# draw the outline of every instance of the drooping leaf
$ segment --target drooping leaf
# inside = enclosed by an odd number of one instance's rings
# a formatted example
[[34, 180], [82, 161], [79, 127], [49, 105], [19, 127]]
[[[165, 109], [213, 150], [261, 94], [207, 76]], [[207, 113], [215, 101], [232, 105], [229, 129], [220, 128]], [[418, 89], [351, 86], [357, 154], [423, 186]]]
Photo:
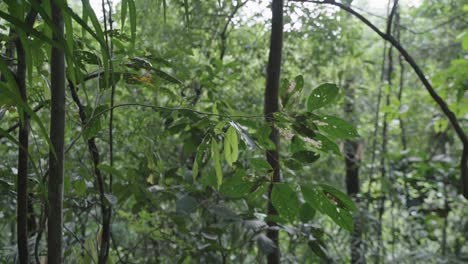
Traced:
[[202, 164], [204, 155], [205, 155], [205, 151], [207, 150], [209, 145], [210, 137], [206, 136], [205, 136], [199, 146], [198, 146], [196, 155], [192, 169], [193, 180], [194, 178], [195, 180], [198, 176], [199, 169], [201, 164]]
[[121, 3], [121, 28], [123, 29], [124, 27], [127, 15], [127, 11], [128, 5], [127, 1], [129, 0], [122, 0]]
[[218, 189], [220, 185], [221, 187], [223, 177], [222, 172], [221, 162], [220, 153], [217, 141], [213, 138], [211, 144], [211, 149], [213, 160], [216, 175], [217, 181], [217, 183]]
[[27, 26], [25, 23], [18, 19], [2, 11], [0, 11], [0, 18], [4, 19], [15, 26], [16, 27], [28, 33], [33, 36], [38, 38], [48, 43], [53, 46], [58, 47], [62, 47], [59, 43], [59, 42], [53, 40], [42, 33], [32, 28]]
[[224, 138], [224, 150], [225, 158], [228, 164], [232, 167], [233, 163], [237, 161], [239, 152], [238, 151], [238, 138], [236, 130], [231, 126], [230, 126], [227, 131]]
[[133, 0], [128, 0], [129, 16], [130, 20], [131, 34], [132, 43], [134, 43], [136, 38], [136, 34], [137, 22], [136, 12], [135, 1]]
[[256, 147], [255, 142], [240, 125], [233, 121], [229, 121], [230, 125], [235, 128], [240, 135], [241, 138], [248, 147], [251, 151], [252, 150]]

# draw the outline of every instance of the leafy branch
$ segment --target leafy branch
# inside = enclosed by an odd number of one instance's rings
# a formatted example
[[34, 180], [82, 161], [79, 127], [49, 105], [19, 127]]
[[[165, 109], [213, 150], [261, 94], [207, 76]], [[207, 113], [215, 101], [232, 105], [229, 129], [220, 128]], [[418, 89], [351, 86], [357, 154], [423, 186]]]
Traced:
[[316, 1], [314, 0], [293, 0], [291, 1], [305, 3], [326, 4], [336, 6], [354, 16], [369, 27], [383, 39], [389, 42], [392, 46], [396, 48], [412, 68], [432, 98], [437, 104], [449, 121], [463, 145], [462, 155], [460, 164], [461, 174], [460, 179], [462, 192], [465, 198], [468, 199], [468, 138], [454, 113], [450, 109], [447, 104], [434, 89], [432, 85], [426, 77], [422, 70], [413, 58], [401, 44], [401, 43], [392, 36], [390, 32], [384, 33], [371, 22], [362, 15], [354, 10], [354, 9], [342, 3], [331, 0]]

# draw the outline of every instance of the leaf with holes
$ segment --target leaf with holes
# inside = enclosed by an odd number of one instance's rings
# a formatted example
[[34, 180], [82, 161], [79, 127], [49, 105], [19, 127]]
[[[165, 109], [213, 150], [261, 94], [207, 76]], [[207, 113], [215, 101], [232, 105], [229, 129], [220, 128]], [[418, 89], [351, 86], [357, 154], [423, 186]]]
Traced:
[[334, 84], [330, 83], [325, 83], [314, 89], [310, 95], [307, 101], [307, 109], [311, 112], [318, 109], [328, 105], [335, 101], [338, 95], [339, 91], [338, 87]]
[[320, 131], [322, 131], [331, 137], [338, 139], [350, 139], [358, 137], [359, 135], [355, 127], [350, 123], [344, 120], [337, 117], [331, 116], [324, 116], [317, 120], [313, 121], [318, 127]]
[[351, 232], [353, 231], [354, 227], [353, 219], [351, 213], [347, 210], [338, 206], [338, 202], [334, 200], [334, 196], [329, 197], [324, 193], [323, 189], [319, 187], [315, 187], [304, 185], [302, 185], [301, 188], [304, 199], [309, 204], [315, 209], [319, 211], [324, 214], [328, 215], [333, 221], [341, 227]]

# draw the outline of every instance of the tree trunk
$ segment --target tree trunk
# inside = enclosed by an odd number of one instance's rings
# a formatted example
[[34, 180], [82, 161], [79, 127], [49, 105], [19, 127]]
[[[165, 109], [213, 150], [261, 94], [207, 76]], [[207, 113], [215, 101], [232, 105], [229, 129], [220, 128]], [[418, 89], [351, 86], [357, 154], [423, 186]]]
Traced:
[[[20, 127], [18, 133], [19, 144], [18, 155], [17, 195], [17, 224], [18, 246], [19, 262], [27, 264], [29, 256], [28, 243], [28, 163], [29, 131], [29, 117], [25, 110], [21, 112], [22, 120], [20, 120]], [[17, 57], [16, 81], [21, 98], [26, 105], [27, 103], [27, 94], [25, 81], [26, 79], [26, 58], [24, 49], [20, 39], [16, 38], [15, 42]]]
[[[63, 263], [62, 248], [63, 239], [62, 235], [63, 215], [62, 209], [63, 203], [63, 188], [64, 166], [64, 143], [65, 121], [65, 58], [63, 50], [53, 46], [51, 53], [51, 114], [50, 137], [53, 149], [49, 154], [49, 167], [48, 198], [49, 207], [48, 220], [48, 235], [47, 239], [48, 261], [49, 264], [59, 264]], [[57, 0], [51, 0], [51, 8], [52, 20], [55, 26], [55, 30], [53, 33], [53, 39], [59, 42], [59, 35], [63, 36], [64, 28], [63, 18], [61, 9]]]
[[[264, 112], [266, 121], [270, 123], [271, 129], [270, 139], [272, 140], [275, 146], [275, 149], [266, 151], [267, 160], [273, 169], [272, 176], [268, 192], [268, 215], [277, 215], [277, 213], [271, 202], [271, 195], [274, 183], [281, 182], [279, 156], [279, 134], [277, 129], [274, 124], [274, 119], [273, 114], [278, 111], [279, 107], [278, 98], [280, 78], [283, 37], [283, 0], [272, 0], [272, 25], [269, 56], [267, 71], [267, 77], [264, 102]], [[272, 221], [268, 222], [269, 228], [267, 232], [267, 237], [273, 241], [276, 247], [268, 256], [268, 263], [272, 264], [280, 262], [280, 251], [279, 246], [277, 224]]]
[[[18, 138], [19, 142], [18, 157], [17, 194], [17, 225], [18, 245], [19, 263], [29, 263], [29, 254], [28, 243], [29, 231], [34, 229], [35, 225], [35, 222], [31, 200], [28, 194], [28, 158], [30, 119], [28, 114], [24, 111], [21, 112], [22, 118], [19, 123], [19, 127]], [[18, 36], [16, 36], [14, 42], [14, 47], [7, 47], [7, 56], [12, 57], [14, 48], [16, 48], [17, 58], [17, 65], [15, 79], [22, 101], [27, 105], [26, 74], [26, 56], [23, 44]], [[30, 10], [25, 19], [26, 24], [32, 27], [36, 19], [37, 13], [36, 11]], [[10, 50], [11, 54], [8, 54], [8, 50]], [[13, 31], [9, 32], [11, 36]]]
[[[359, 168], [360, 156], [359, 151], [360, 143], [356, 140], [346, 140], [344, 143], [344, 152], [346, 176], [346, 186], [348, 195], [352, 197], [359, 205], [358, 196], [360, 190], [359, 177]], [[354, 216], [355, 229], [351, 235], [350, 247], [351, 253], [351, 263], [365, 263], [365, 258], [362, 246], [362, 229], [359, 210]], [[351, 80], [345, 80], [344, 91], [345, 89], [345, 101], [344, 110], [346, 118], [348, 121], [354, 124], [356, 119], [354, 109], [354, 105], [355, 99], [354, 90], [351, 86]]]

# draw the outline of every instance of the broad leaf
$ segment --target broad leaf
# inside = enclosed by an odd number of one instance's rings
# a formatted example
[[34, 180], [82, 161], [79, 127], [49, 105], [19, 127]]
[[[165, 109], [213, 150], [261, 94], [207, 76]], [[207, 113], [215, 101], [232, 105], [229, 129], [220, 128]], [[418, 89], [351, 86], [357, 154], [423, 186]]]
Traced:
[[323, 190], [319, 187], [314, 187], [303, 185], [302, 184], [301, 188], [304, 199], [315, 209], [319, 211], [324, 214], [328, 215], [334, 222], [343, 228], [349, 231], [353, 231], [354, 227], [353, 219], [351, 213], [346, 209], [339, 207], [337, 202], [334, 200], [334, 196], [330, 197], [326, 195]]
[[318, 126], [319, 130], [323, 131], [328, 135], [334, 138], [339, 139], [348, 139], [355, 138], [359, 136], [355, 127], [350, 123], [344, 120], [337, 117], [331, 116], [325, 116], [313, 122]]
[[329, 83], [325, 83], [314, 89], [310, 95], [307, 102], [307, 109], [311, 112], [318, 109], [328, 105], [332, 103], [337, 98], [339, 91], [338, 87], [334, 84]]
[[299, 210], [299, 203], [298, 198], [296, 193], [288, 184], [284, 183], [274, 184], [271, 196], [271, 201], [273, 205], [281, 217], [282, 217], [290, 221], [288, 222], [293, 222], [298, 214]]
[[236, 176], [223, 181], [223, 182], [222, 186], [221, 184], [220, 192], [225, 196], [231, 198], [242, 198], [249, 194], [256, 183], [244, 181], [242, 177]]

